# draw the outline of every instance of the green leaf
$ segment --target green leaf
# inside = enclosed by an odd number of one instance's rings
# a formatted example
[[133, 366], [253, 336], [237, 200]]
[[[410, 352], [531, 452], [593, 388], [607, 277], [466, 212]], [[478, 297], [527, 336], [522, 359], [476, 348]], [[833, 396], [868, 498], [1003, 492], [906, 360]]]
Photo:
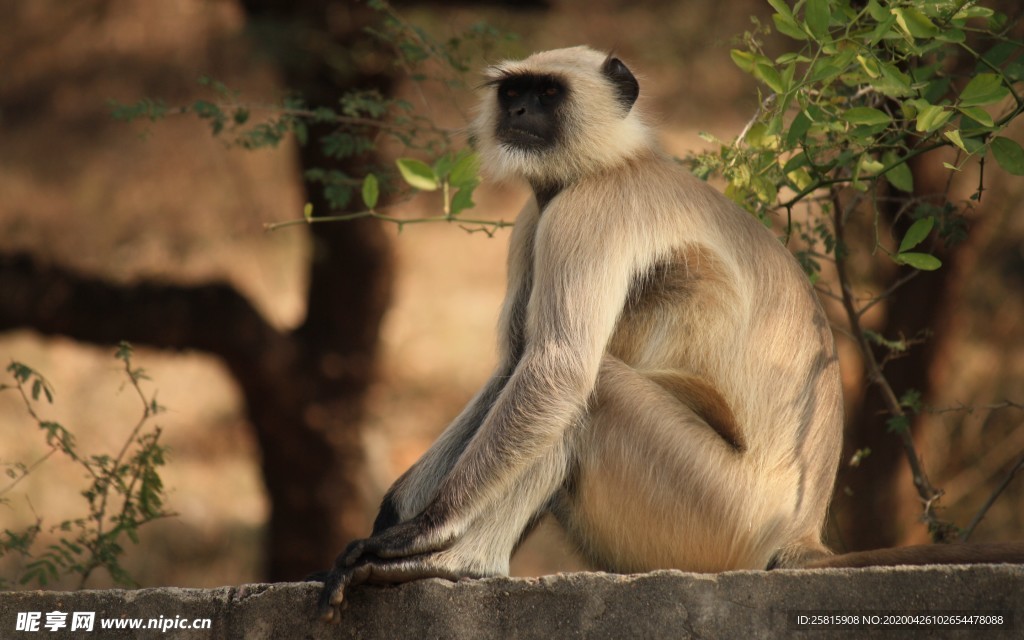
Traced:
[[1024, 63], [1018, 61], [1008, 65], [1004, 70], [1004, 74], [1010, 81], [1017, 82], [1024, 80]]
[[804, 41], [808, 39], [807, 35], [799, 26], [790, 11], [785, 13], [775, 13], [772, 17], [774, 25], [779, 32], [793, 39], [800, 41]]
[[401, 158], [396, 160], [396, 164], [405, 182], [414, 188], [424, 191], [432, 191], [438, 189], [439, 185], [439, 180], [433, 169], [428, 165], [422, 161], [411, 158]]
[[325, 122], [331, 122], [337, 119], [338, 115], [331, 109], [326, 107], [319, 107], [314, 110], [312, 118], [314, 122], [322, 123]]
[[747, 73], [752, 73], [754, 68], [755, 56], [752, 52], [736, 49], [731, 49], [730, 55], [735, 65]]
[[374, 174], [369, 173], [364, 178], [362, 186], [362, 197], [364, 204], [368, 210], [374, 210], [378, 202], [380, 193], [378, 178]]
[[896, 261], [922, 271], [933, 271], [939, 269], [942, 265], [941, 261], [934, 256], [924, 253], [908, 252], [897, 254]]
[[892, 166], [884, 175], [887, 181], [894, 187], [906, 193], [912, 193], [914, 189], [913, 182], [913, 175], [911, 170], [905, 161], [902, 161], [900, 157], [894, 152], [888, 152], [883, 157], [883, 161], [886, 166]]
[[440, 157], [434, 162], [433, 169], [434, 175], [438, 177], [439, 182], [447, 177], [448, 177], [455, 162], [454, 156], [450, 153], [446, 153]]
[[796, 189], [801, 191], [812, 185], [814, 181], [809, 172], [805, 169], [800, 169], [792, 171], [786, 173], [786, 177], [792, 182]]
[[1013, 175], [1024, 176], [1024, 149], [1015, 141], [1005, 137], [997, 136], [991, 141], [991, 148], [994, 156], [999, 165], [1005, 170]]
[[929, 38], [934, 37], [937, 32], [937, 28], [928, 17], [916, 9], [908, 7], [906, 8], [895, 8], [890, 11], [895, 15], [898, 24], [911, 39], [915, 38]]
[[951, 117], [953, 112], [941, 106], [933, 105], [927, 105], [918, 110], [916, 126], [916, 131], [930, 133], [935, 131], [944, 125]]
[[777, 71], [770, 63], [759, 62], [755, 64], [753, 73], [756, 78], [760, 80], [775, 92], [779, 94], [785, 93], [786, 88], [784, 85], [781, 77]]
[[1019, 51], [1019, 46], [1016, 42], [1010, 41], [998, 42], [981, 56], [983, 61], [979, 61], [979, 69], [985, 63], [994, 67], [1001, 67], [1012, 57]]
[[313, 216], [313, 204], [308, 202], [304, 205], [303, 214], [304, 219], [308, 222], [312, 220]]
[[870, 78], [875, 79], [881, 75], [881, 70], [879, 66], [878, 61], [872, 58], [868, 58], [863, 55], [856, 55], [856, 58], [864, 71]]
[[764, 123], [759, 122], [750, 127], [745, 138], [745, 142], [753, 148], [770, 150], [777, 149], [778, 145], [778, 136], [771, 133], [768, 126]]
[[986, 7], [972, 6], [969, 2], [966, 6], [962, 6], [959, 11], [955, 14], [954, 19], [977, 18], [989, 18], [993, 16], [995, 12], [991, 9]]
[[895, 28], [896, 20], [894, 15], [886, 14], [869, 33], [865, 34], [864, 38], [865, 44], [869, 47], [874, 47], [881, 41], [886, 38], [897, 37], [901, 37]]
[[865, 176], [873, 176], [879, 173], [884, 167], [882, 162], [867, 155], [861, 157], [858, 166], [858, 174]]
[[910, 426], [909, 419], [905, 416], [892, 416], [887, 421], [887, 432], [894, 434], [904, 433], [908, 431]]
[[883, 111], [869, 107], [855, 107], [846, 111], [842, 116], [845, 121], [854, 125], [881, 125], [891, 123], [891, 117]]
[[933, 216], [928, 216], [913, 223], [905, 235], [899, 247], [898, 253], [902, 254], [918, 245], [925, 240], [933, 228], [935, 220]]
[[786, 146], [791, 148], [795, 146], [804, 138], [812, 123], [812, 122], [805, 112], [801, 111], [794, 117], [786, 136]]
[[786, 0], [768, 0], [768, 4], [779, 13], [786, 17], [793, 19], [793, 15], [792, 10]]
[[882, 79], [873, 83], [876, 89], [888, 97], [893, 98], [900, 98], [914, 94], [911, 78], [890, 62], [882, 61], [878, 63], [878, 68]]
[[450, 208], [450, 214], [453, 216], [457, 215], [463, 211], [472, 208], [475, 204], [472, 199], [474, 184], [466, 187], [459, 189], [451, 199]]
[[995, 125], [993, 118], [987, 111], [979, 107], [970, 107], [959, 106], [959, 111], [966, 116], [984, 127], [994, 127]]
[[920, 414], [923, 408], [922, 395], [920, 390], [916, 389], [908, 389], [899, 399], [900, 406], [908, 409], [915, 414]]
[[[782, 83], [787, 92], [792, 86], [793, 88], [797, 64], [794, 62], [790, 62], [785, 65], [782, 74]], [[789, 102], [792, 98], [788, 95], [780, 105], [780, 113], [785, 113], [788, 109]], [[778, 130], [781, 126], [781, 120], [777, 120], [779, 121], [773, 126], [773, 130]]]
[[775, 59], [775, 63], [781, 65], [793, 63], [808, 63], [812, 62], [812, 59], [799, 53], [793, 52], [789, 52], [780, 55]]
[[962, 150], [967, 153], [969, 152], [964, 143], [959, 130], [951, 130], [945, 132], [944, 136], [951, 141], [955, 145]]
[[927, 82], [925, 88], [921, 93], [922, 97], [930, 103], [938, 103], [942, 101], [944, 97], [948, 95], [950, 87], [952, 83], [952, 79], [948, 77], [936, 77]]
[[819, 41], [827, 39], [829, 25], [831, 18], [831, 13], [828, 0], [806, 0], [804, 16], [808, 27], [810, 31], [815, 37]]
[[788, 160], [782, 170], [784, 173], [788, 173], [811, 165], [810, 160], [805, 153], [801, 152], [796, 154]]
[[828, 84], [836, 77], [843, 73], [845, 67], [827, 59], [825, 60], [820, 60], [813, 64], [810, 69], [808, 75], [808, 82]]
[[973, 78], [960, 94], [959, 106], [982, 106], [996, 103], [1006, 98], [1009, 94], [1009, 90], [1004, 86], [1000, 77], [992, 73], [980, 73]]
[[935, 34], [935, 38], [940, 41], [943, 42], [956, 44], [961, 43], [966, 41], [966, 34], [962, 29], [951, 28], [944, 31], [940, 31]]
[[449, 182], [453, 187], [461, 188], [471, 183], [475, 183], [478, 179], [479, 171], [479, 160], [477, 155], [469, 151], [461, 152], [453, 167], [449, 175]]

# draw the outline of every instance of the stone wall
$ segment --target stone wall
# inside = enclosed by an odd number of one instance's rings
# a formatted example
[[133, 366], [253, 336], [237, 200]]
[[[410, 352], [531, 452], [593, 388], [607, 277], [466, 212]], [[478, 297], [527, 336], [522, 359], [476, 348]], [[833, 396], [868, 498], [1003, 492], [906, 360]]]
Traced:
[[[960, 626], [928, 626], [926, 615], [976, 615], [1003, 620], [980, 635], [987, 640], [1024, 637], [1024, 565], [961, 566], [839, 570], [744, 572], [704, 575], [667, 571], [625, 576], [597, 573], [575, 573], [532, 579], [497, 579], [462, 581], [423, 580], [397, 587], [364, 587], [351, 593], [339, 625], [324, 625], [314, 614], [319, 584], [258, 584], [212, 589], [165, 588], [69, 592], [0, 592], [0, 638], [124, 638], [302, 640], [329, 638], [394, 639], [625, 638], [887, 638], [891, 637], [972, 638], [981, 634], [977, 622]], [[843, 615], [850, 621], [878, 615], [874, 622], [844, 631], [834, 626], [800, 627], [798, 617], [818, 614]], [[151, 624], [156, 628], [133, 631], [101, 629], [104, 624]], [[19, 631], [38, 619], [38, 632]], [[77, 627], [86, 626], [92, 613], [92, 632]]]

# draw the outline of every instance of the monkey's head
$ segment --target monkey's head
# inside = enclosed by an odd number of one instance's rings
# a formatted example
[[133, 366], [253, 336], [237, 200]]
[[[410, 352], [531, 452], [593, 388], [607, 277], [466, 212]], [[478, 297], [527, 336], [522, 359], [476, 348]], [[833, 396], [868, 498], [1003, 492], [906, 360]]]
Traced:
[[568, 185], [585, 176], [610, 169], [650, 146], [651, 135], [634, 108], [640, 85], [628, 68], [617, 58], [580, 46], [537, 53], [521, 61], [508, 61], [489, 68], [479, 111], [470, 131], [485, 170], [497, 179], [524, 179], [536, 188]]

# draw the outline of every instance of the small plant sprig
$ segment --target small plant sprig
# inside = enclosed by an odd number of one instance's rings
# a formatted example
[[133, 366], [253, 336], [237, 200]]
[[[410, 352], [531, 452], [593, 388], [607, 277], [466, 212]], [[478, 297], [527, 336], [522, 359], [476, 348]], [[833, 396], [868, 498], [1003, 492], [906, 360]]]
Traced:
[[[3, 462], [9, 482], [0, 489], [0, 505], [9, 509], [12, 491], [30, 474], [41, 473], [39, 467], [54, 455], [62, 455], [85, 471], [89, 484], [79, 493], [85, 499], [85, 514], [44, 528], [44, 518], [36, 514], [34, 523], [19, 531], [4, 529], [0, 541], [0, 557], [15, 555], [25, 559], [23, 571], [11, 582], [0, 578], [0, 588], [34, 584], [43, 587], [65, 575], [78, 577], [77, 588], [84, 588], [96, 570], [103, 569], [120, 585], [133, 585], [134, 581], [121, 564], [124, 537], [137, 544], [139, 528], [152, 521], [174, 515], [164, 508], [164, 487], [158, 471], [165, 463], [166, 447], [160, 443], [161, 428], [146, 428], [153, 417], [164, 410], [153, 395], [147, 395], [139, 383], [147, 379], [143, 369], [133, 367], [131, 346], [121, 342], [114, 356], [122, 362], [127, 383], [141, 403], [142, 413], [117, 453], [88, 455], [82, 452], [73, 434], [58, 423], [41, 418], [37, 408], [41, 401], [53, 404], [54, 391], [50, 383], [37, 371], [19, 362], [12, 362], [6, 369], [14, 382], [0, 385], [0, 392], [13, 391], [19, 395], [30, 418], [44, 434], [49, 451], [30, 464]], [[44, 530], [55, 540], [49, 543], [43, 539]]]
[[431, 165], [414, 158], [399, 158], [395, 163], [402, 181], [409, 187], [420, 192], [439, 192], [441, 196], [441, 214], [433, 216], [401, 217], [387, 214], [378, 208], [381, 193], [379, 180], [376, 174], [370, 173], [364, 177], [360, 192], [364, 209], [354, 213], [314, 216], [311, 204], [306, 205], [303, 219], [266, 224], [265, 229], [272, 231], [291, 225], [349, 221], [362, 218], [372, 218], [396, 224], [400, 232], [406, 225], [425, 223], [456, 222], [467, 232], [481, 232], [492, 237], [496, 230], [513, 226], [513, 222], [502, 220], [460, 218], [461, 213], [475, 206], [472, 199], [474, 191], [479, 184], [478, 156], [467, 148], [457, 152], [444, 154]]
[[[172, 115], [190, 114], [208, 122], [214, 135], [227, 140], [229, 145], [252, 149], [276, 146], [291, 135], [300, 145], [319, 144], [325, 157], [336, 164], [306, 169], [305, 180], [320, 189], [333, 211], [351, 211], [356, 198], [362, 197], [363, 210], [335, 215], [328, 211], [314, 211], [308, 203], [301, 218], [263, 225], [269, 231], [300, 224], [373, 218], [403, 226], [422, 222], [455, 222], [468, 231], [482, 231], [492, 236], [495, 230], [513, 225], [510, 221], [461, 219], [460, 214], [473, 206], [472, 195], [479, 183], [478, 166], [472, 153], [456, 144], [457, 131], [440, 127], [427, 114], [426, 104], [416, 108], [408, 100], [382, 96], [379, 92], [359, 89], [345, 93], [335, 105], [308, 105], [301, 97], [289, 96], [276, 104], [256, 105], [245, 103], [240, 94], [219, 81], [204, 76], [200, 81], [213, 95], [184, 106], [170, 107], [160, 99], [144, 98], [133, 104], [111, 104], [112, 117], [125, 121], [144, 119], [156, 121]], [[460, 34], [441, 40], [405, 20], [384, 0], [371, 0], [367, 5], [379, 13], [379, 23], [366, 31], [394, 51], [394, 65], [418, 87], [428, 82], [438, 83], [449, 98], [456, 91], [466, 91], [474, 57], [488, 57], [498, 44], [512, 38], [483, 23], [471, 25]], [[442, 196], [438, 215], [399, 217], [382, 211], [379, 204], [385, 194], [391, 202], [401, 201], [417, 191], [439, 191]], [[396, 142], [416, 157], [401, 157], [394, 167], [376, 164], [374, 155], [383, 140]], [[339, 168], [352, 159], [367, 170], [355, 176]], [[329, 125], [332, 131], [310, 141], [310, 125]], [[418, 94], [426, 101], [426, 90]]]

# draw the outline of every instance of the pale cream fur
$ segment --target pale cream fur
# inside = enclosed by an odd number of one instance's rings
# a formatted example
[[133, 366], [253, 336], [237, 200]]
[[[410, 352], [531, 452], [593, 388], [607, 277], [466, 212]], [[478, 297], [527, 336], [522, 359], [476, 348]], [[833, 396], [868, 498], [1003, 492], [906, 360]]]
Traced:
[[[483, 165], [492, 179], [502, 181], [517, 180], [568, 183], [577, 176], [594, 174], [617, 165], [625, 158], [649, 148], [651, 144], [651, 133], [635, 110], [625, 113], [600, 73], [600, 68], [607, 56], [583, 46], [538, 53], [522, 61], [509, 61], [489, 68], [486, 75], [491, 80], [526, 71], [547, 73], [568, 78], [572, 104], [565, 110], [572, 114], [565, 123], [566, 131], [564, 143], [557, 148], [544, 153], [538, 162], [537, 154], [509, 147], [496, 140], [494, 122], [498, 110], [496, 92], [492, 89], [481, 96], [478, 116], [471, 129]], [[599, 121], [601, 126], [591, 126]]]
[[492, 79], [518, 73], [556, 75], [568, 88], [565, 142], [544, 153], [511, 148], [494, 137], [498, 109], [493, 85], [487, 89], [472, 131], [487, 174], [560, 188], [541, 213], [532, 197], [519, 216], [511, 241], [507, 295], [499, 327], [500, 362], [492, 378], [434, 445], [391, 489], [381, 513], [393, 513], [383, 527], [340, 561], [325, 592], [329, 603], [337, 606], [351, 580], [388, 582], [435, 575], [451, 577], [505, 574], [518, 539], [540, 513], [553, 512], [594, 567], [618, 572], [671, 568], [701, 571], [795, 566], [829, 554], [820, 540], [841, 446], [842, 408], [838, 363], [829, 326], [808, 281], [793, 258], [768, 229], [660, 151], [637, 109], [623, 106], [601, 68], [606, 55], [581, 47], [546, 52], [490, 69]]
[[[394, 492], [405, 516], [417, 514], [441, 489], [459, 493], [461, 506], [442, 537], [455, 537], [454, 549], [502, 574], [518, 535], [477, 535], [485, 525], [518, 515], [516, 523], [544, 508], [565, 478], [562, 462], [576, 464], [572, 491], [558, 493], [553, 508], [579, 546], [598, 568], [623, 571], [675, 568], [705, 571], [765, 568], [772, 559], [818, 557], [827, 553], [820, 538], [840, 449], [842, 427], [840, 382], [832, 335], [806, 277], [779, 241], [760, 223], [662, 153], [635, 108], [626, 115], [599, 70], [606, 55], [581, 47], [546, 52], [490, 69], [492, 79], [525, 71], [565, 77], [571, 91], [571, 131], [564, 146], [542, 155], [506, 147], [493, 137], [497, 109], [493, 88], [485, 94], [473, 131], [485, 170], [495, 177], [566, 185], [541, 215], [532, 200], [521, 214], [512, 240], [508, 297], [502, 318], [503, 363], [491, 384], [493, 404], [456, 463], [447, 444], [463, 439], [457, 434], [478, 426], [463, 418], [482, 413], [472, 404]], [[692, 407], [665, 380], [698, 380], [734, 419], [742, 450], [737, 450], [703, 419], [708, 405]], [[507, 349], [515, 314], [525, 313], [526, 348], [517, 362]], [[524, 310], [519, 296], [530, 291]], [[639, 292], [644, 274], [653, 274]]]
[[388, 492], [372, 537], [351, 543], [325, 581], [320, 607], [325, 619], [335, 619], [346, 587], [365, 582], [400, 582], [433, 576], [456, 578], [507, 574], [510, 555], [540, 514], [553, 513], [594, 568], [622, 572], [672, 568], [694, 571], [942, 562], [1024, 562], [1024, 545], [943, 545], [832, 556], [820, 539], [840, 453], [842, 426], [841, 384], [831, 331], [806, 277], [781, 243], [759, 222], [662, 153], [635, 108], [626, 109], [601, 71], [606, 56], [583, 47], [546, 52], [491, 68], [492, 79], [518, 73], [558, 76], [570, 92], [559, 114], [566, 119], [566, 140], [545, 152], [510, 148], [494, 136], [499, 111], [491, 85], [472, 129], [487, 172], [499, 179], [520, 179], [543, 191], [544, 211], [532, 197], [519, 216], [510, 243], [507, 294], [499, 325], [500, 362], [490, 380], [431, 448]]

